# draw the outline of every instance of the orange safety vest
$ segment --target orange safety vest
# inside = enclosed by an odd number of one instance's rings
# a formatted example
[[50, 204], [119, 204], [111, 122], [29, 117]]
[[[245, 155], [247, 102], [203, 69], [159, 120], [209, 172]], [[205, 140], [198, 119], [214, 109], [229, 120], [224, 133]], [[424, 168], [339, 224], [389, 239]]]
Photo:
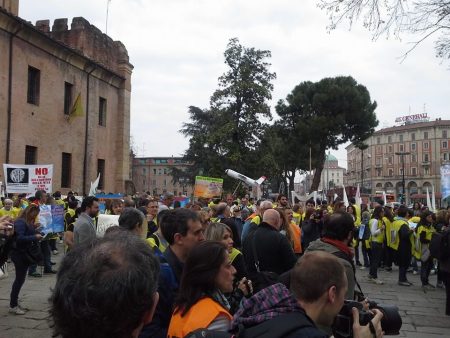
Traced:
[[182, 338], [193, 331], [202, 328], [206, 328], [220, 315], [226, 316], [231, 321], [233, 318], [229, 312], [218, 303], [209, 297], [205, 297], [200, 300], [190, 308], [188, 312], [183, 316], [181, 316], [181, 312], [175, 312], [172, 316], [168, 330], [168, 338]]
[[296, 223], [292, 222], [290, 223], [290, 227], [294, 235], [293, 242], [293, 247], [294, 253], [298, 254], [302, 253], [301, 240], [301, 232], [300, 228]]

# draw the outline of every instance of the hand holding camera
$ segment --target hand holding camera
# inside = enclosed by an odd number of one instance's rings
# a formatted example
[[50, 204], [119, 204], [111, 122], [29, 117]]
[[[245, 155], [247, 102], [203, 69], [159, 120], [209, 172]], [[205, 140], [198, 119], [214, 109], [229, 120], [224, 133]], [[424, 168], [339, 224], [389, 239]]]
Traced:
[[371, 312], [375, 315], [368, 324], [364, 326], [360, 326], [359, 310], [356, 308], [352, 308], [353, 320], [353, 338], [379, 338], [383, 337], [384, 333], [381, 326], [381, 320], [384, 314], [379, 310], [374, 308]]

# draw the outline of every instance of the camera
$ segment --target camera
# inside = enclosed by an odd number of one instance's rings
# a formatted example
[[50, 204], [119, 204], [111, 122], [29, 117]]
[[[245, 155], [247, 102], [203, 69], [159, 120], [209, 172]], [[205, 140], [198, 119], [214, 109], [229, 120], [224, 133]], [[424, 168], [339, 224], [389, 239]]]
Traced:
[[[363, 309], [363, 305], [362, 303], [350, 300], [346, 300], [340, 312], [336, 317], [332, 326], [334, 337], [339, 338], [353, 337], [353, 324], [352, 307], [356, 307], [359, 311], [360, 326], [366, 326], [374, 316], [371, 312]], [[383, 316], [381, 320], [381, 326], [386, 336], [387, 335], [398, 335], [402, 325], [402, 320], [397, 307], [393, 305], [383, 305], [369, 300], [369, 310], [377, 309], [383, 313]]]

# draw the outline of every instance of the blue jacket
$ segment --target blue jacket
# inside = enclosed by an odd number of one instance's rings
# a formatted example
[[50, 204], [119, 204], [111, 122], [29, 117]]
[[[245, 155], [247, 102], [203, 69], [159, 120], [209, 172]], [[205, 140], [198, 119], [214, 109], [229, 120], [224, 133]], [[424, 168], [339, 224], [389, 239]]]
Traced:
[[17, 219], [14, 223], [14, 230], [15, 234], [16, 244], [15, 250], [22, 251], [29, 247], [32, 242], [37, 240], [35, 236], [37, 232], [32, 225], [28, 225], [23, 219]]
[[159, 300], [152, 321], [148, 324], [144, 326], [138, 338], [167, 338], [167, 332], [170, 322], [172, 316], [175, 298], [178, 292], [183, 265], [178, 259], [169, 247], [168, 247], [160, 258], [161, 269], [159, 279], [158, 291], [159, 295]]

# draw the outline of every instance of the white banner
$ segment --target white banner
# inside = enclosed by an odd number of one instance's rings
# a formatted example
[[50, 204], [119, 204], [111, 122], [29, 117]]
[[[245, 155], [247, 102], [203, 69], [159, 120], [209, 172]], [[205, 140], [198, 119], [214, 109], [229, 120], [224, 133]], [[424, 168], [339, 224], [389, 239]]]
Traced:
[[53, 173], [53, 165], [25, 165], [3, 164], [6, 189], [6, 193], [22, 193], [33, 194], [38, 190], [44, 190], [48, 193], [52, 193]]

